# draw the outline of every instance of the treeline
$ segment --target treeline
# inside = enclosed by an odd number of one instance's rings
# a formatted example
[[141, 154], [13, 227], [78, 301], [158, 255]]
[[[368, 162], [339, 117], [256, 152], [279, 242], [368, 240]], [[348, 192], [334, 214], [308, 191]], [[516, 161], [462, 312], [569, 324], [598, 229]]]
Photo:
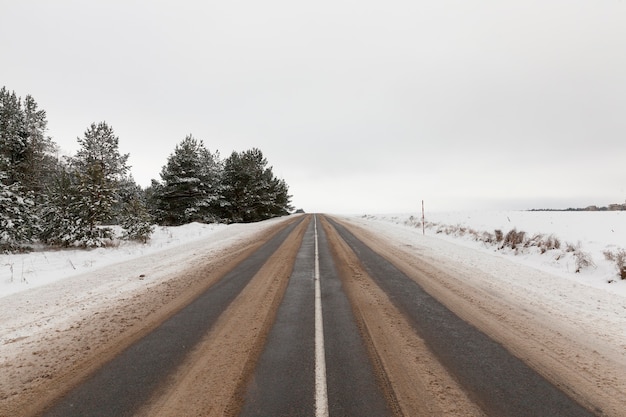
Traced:
[[556, 209], [532, 209], [529, 211], [626, 211], [626, 203], [620, 204], [619, 202], [614, 204], [610, 204], [607, 206], [601, 206], [599, 207], [595, 205], [588, 206], [584, 208], [578, 208]]
[[287, 214], [292, 210], [288, 188], [284, 180], [276, 178], [261, 151], [256, 149], [233, 153], [223, 161], [217, 152], [211, 153], [201, 141], [189, 135], [178, 144], [162, 168], [159, 181], [154, 179], [146, 190], [136, 184], [130, 173], [128, 162], [129, 154], [120, 154], [119, 139], [107, 122], [93, 123], [78, 140], [79, 150], [72, 157], [58, 157], [58, 146], [47, 134], [46, 113], [29, 94], [23, 99], [3, 87], [0, 91], [0, 250], [21, 250], [34, 243], [57, 246], [73, 246], [94, 247], [105, 245], [114, 237], [111, 225], [121, 225], [124, 231], [122, 238], [143, 241], [148, 240], [155, 225], [179, 225], [191, 222], [253, 222]]

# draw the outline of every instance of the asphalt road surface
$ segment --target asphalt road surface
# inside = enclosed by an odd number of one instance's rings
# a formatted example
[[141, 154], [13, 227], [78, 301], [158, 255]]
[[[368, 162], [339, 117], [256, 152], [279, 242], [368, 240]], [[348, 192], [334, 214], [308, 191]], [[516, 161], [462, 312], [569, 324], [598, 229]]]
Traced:
[[[164, 319], [160, 325], [83, 378], [37, 416], [167, 416], [178, 415], [227, 416], [439, 416], [534, 416], [569, 417], [603, 415], [601, 409], [582, 405], [562, 388], [554, 377], [550, 381], [509, 351], [447, 308], [398, 267], [361, 240], [348, 225], [325, 215], [305, 215], [285, 223], [269, 234], [244, 258], [186, 305]], [[216, 268], [206, 264], [207, 277]]]

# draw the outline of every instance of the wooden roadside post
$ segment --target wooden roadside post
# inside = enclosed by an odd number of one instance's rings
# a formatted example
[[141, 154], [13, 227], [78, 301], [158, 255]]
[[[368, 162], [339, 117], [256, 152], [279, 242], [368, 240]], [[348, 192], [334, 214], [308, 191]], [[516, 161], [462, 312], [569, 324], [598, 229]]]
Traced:
[[424, 200], [422, 200], [422, 223], [423, 235], [425, 235], [425, 217], [424, 204]]

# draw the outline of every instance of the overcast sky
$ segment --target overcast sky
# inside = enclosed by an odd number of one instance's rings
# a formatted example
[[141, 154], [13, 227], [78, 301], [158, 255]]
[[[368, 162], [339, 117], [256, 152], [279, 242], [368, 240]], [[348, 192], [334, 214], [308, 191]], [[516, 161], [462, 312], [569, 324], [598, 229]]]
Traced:
[[379, 213], [419, 211], [422, 198], [430, 210], [560, 207], [610, 204], [626, 200], [626, 0], [433, 0], [381, 1], [209, 0], [197, 1], [89, 0], [0, 0], [0, 84], [22, 97], [30, 93], [47, 113], [50, 136], [68, 154], [78, 150], [77, 140], [93, 122], [106, 121], [120, 138], [120, 151], [130, 154], [133, 178], [144, 187], [156, 178], [175, 146], [191, 133], [224, 158], [234, 151], [260, 147], [277, 176], [286, 180], [295, 206], [310, 212], [345, 213]]

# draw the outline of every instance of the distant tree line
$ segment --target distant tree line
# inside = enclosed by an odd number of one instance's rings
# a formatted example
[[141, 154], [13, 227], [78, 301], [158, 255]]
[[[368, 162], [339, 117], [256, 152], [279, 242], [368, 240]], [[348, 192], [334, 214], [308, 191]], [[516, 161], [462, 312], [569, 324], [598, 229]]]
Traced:
[[58, 146], [47, 134], [46, 112], [39, 108], [33, 97], [27, 95], [23, 100], [3, 86], [0, 92], [0, 250], [20, 250], [33, 243], [60, 246], [76, 246], [91, 247], [104, 245], [113, 238], [112, 225], [121, 225], [124, 231], [123, 238], [145, 242], [151, 235], [154, 225], [179, 225], [191, 222], [253, 222], [287, 214], [292, 210], [288, 188], [284, 180], [276, 178], [261, 151], [256, 148], [242, 152], [234, 152], [222, 161], [218, 152], [211, 153], [201, 141], [189, 135], [177, 145], [161, 170], [160, 178], [143, 190], [129, 174], [128, 155], [119, 152], [119, 139], [107, 122], [92, 123], [78, 140], [79, 150], [72, 157], [58, 157]]
[[593, 205], [582, 208], [553, 209], [532, 209], [529, 211], [626, 211], [626, 203], [616, 203], [614, 204], [610, 204], [607, 206], [600, 206]]

